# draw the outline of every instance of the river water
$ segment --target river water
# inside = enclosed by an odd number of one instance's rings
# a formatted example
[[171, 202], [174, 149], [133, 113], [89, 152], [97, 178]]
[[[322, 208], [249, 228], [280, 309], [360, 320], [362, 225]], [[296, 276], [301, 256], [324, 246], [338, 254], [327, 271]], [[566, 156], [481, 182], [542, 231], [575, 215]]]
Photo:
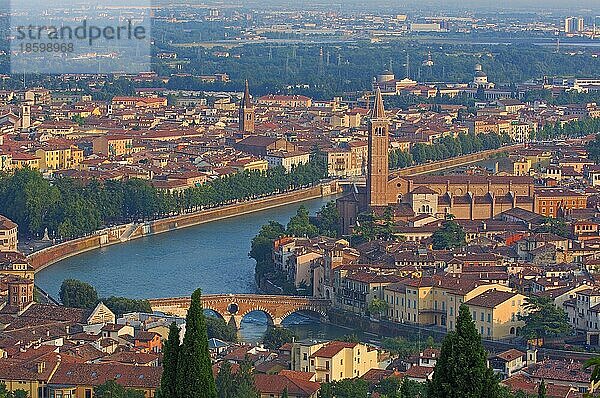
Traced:
[[[248, 257], [252, 237], [256, 235], [262, 225], [273, 219], [285, 225], [301, 204], [291, 204], [276, 208], [138, 239], [127, 243], [98, 249], [59, 262], [36, 274], [36, 284], [56, 298], [63, 279], [72, 278], [87, 282], [94, 286], [101, 297], [116, 295], [132, 298], [154, 298], [188, 296], [198, 287], [206, 294], [231, 293], [256, 293], [257, 289], [254, 280], [254, 260]], [[303, 314], [293, 314], [284, 320], [284, 325], [294, 330], [300, 338], [336, 338], [353, 332], [339, 327], [323, 324]], [[261, 312], [252, 312], [245, 317], [241, 324], [240, 337], [246, 341], [259, 341], [267, 327], [267, 317]], [[319, 198], [303, 203], [313, 214], [332, 198]]]

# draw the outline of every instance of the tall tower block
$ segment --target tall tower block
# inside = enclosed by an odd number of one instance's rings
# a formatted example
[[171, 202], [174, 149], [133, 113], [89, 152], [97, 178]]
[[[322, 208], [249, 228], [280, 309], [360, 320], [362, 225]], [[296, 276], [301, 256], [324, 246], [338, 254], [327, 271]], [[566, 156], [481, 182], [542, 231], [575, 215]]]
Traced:
[[244, 94], [239, 110], [239, 131], [243, 133], [254, 133], [255, 129], [255, 110], [250, 98], [248, 79], [245, 82], [245, 90]]
[[388, 206], [387, 189], [389, 169], [388, 159], [389, 133], [389, 122], [385, 115], [382, 95], [381, 90], [377, 88], [373, 111], [369, 124], [368, 151], [367, 195], [367, 200], [369, 207]]

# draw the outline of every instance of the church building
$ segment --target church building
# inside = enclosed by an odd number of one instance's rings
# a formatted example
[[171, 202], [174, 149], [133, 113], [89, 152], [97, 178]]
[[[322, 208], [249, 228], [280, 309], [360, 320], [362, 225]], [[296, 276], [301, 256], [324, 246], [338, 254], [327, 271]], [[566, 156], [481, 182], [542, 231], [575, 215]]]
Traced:
[[437, 175], [401, 176], [390, 175], [388, 159], [389, 137], [389, 121], [386, 117], [381, 90], [377, 89], [374, 106], [369, 123], [368, 150], [368, 158], [366, 186], [352, 186], [349, 193], [337, 200], [337, 205], [341, 220], [341, 230], [343, 234], [349, 234], [355, 225], [359, 214], [367, 212], [382, 213], [386, 207], [392, 206], [396, 220], [408, 221], [418, 216], [428, 215], [442, 220], [451, 214], [456, 219], [478, 220], [489, 219], [512, 208], [520, 208], [530, 211], [534, 211], [534, 184], [531, 176]]

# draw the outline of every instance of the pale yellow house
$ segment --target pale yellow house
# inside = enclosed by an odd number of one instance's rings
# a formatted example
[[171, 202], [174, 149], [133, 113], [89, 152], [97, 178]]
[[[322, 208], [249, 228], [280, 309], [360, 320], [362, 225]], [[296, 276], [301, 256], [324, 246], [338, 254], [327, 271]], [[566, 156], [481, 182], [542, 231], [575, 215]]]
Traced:
[[530, 174], [530, 171], [532, 167], [531, 159], [529, 158], [520, 158], [522, 159], [515, 160], [513, 163], [513, 175], [518, 176], [525, 176]]
[[0, 252], [13, 252], [17, 251], [17, 245], [18, 241], [17, 239], [18, 225], [6, 217], [0, 215]]
[[12, 154], [8, 153], [0, 153], [0, 171], [8, 171], [12, 169]]
[[228, 166], [233, 168], [239, 171], [261, 171], [259, 172], [267, 171], [269, 164], [267, 160], [255, 158], [245, 158], [243, 159], [239, 159], [235, 161], [229, 163]]
[[27, 168], [34, 170], [38, 170], [40, 167], [40, 158], [34, 155], [27, 153], [12, 153], [12, 170], [18, 170], [22, 169]]
[[517, 336], [524, 324], [523, 320], [519, 320], [519, 316], [525, 315], [526, 296], [518, 293], [503, 291], [495, 289], [491, 289], [465, 302], [470, 310], [477, 329], [484, 339], [494, 339], [492, 340], [504, 339]]
[[40, 158], [39, 167], [42, 170], [60, 170], [74, 168], [83, 160], [83, 151], [75, 146], [65, 145], [67, 146], [54, 146], [43, 148], [36, 150], [36, 156]]
[[[336, 341], [332, 341], [327, 343], [322, 342], [306, 343], [293, 343], [292, 350], [292, 370], [314, 372], [316, 376], [315, 380], [320, 383], [360, 377], [371, 369], [379, 369], [378, 352], [375, 348], [359, 343], [355, 343]], [[300, 355], [295, 357], [295, 353]]]

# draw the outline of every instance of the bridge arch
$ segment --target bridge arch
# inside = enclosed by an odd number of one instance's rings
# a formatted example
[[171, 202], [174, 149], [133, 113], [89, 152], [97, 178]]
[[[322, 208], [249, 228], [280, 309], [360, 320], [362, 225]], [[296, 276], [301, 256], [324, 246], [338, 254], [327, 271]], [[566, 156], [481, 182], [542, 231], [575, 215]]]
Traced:
[[281, 322], [282, 322], [288, 317], [291, 315], [303, 312], [306, 312], [318, 315], [319, 316], [324, 319], [327, 319], [328, 317], [327, 313], [324, 310], [312, 307], [302, 307], [300, 308], [294, 309], [287, 312], [283, 314], [281, 318]]

